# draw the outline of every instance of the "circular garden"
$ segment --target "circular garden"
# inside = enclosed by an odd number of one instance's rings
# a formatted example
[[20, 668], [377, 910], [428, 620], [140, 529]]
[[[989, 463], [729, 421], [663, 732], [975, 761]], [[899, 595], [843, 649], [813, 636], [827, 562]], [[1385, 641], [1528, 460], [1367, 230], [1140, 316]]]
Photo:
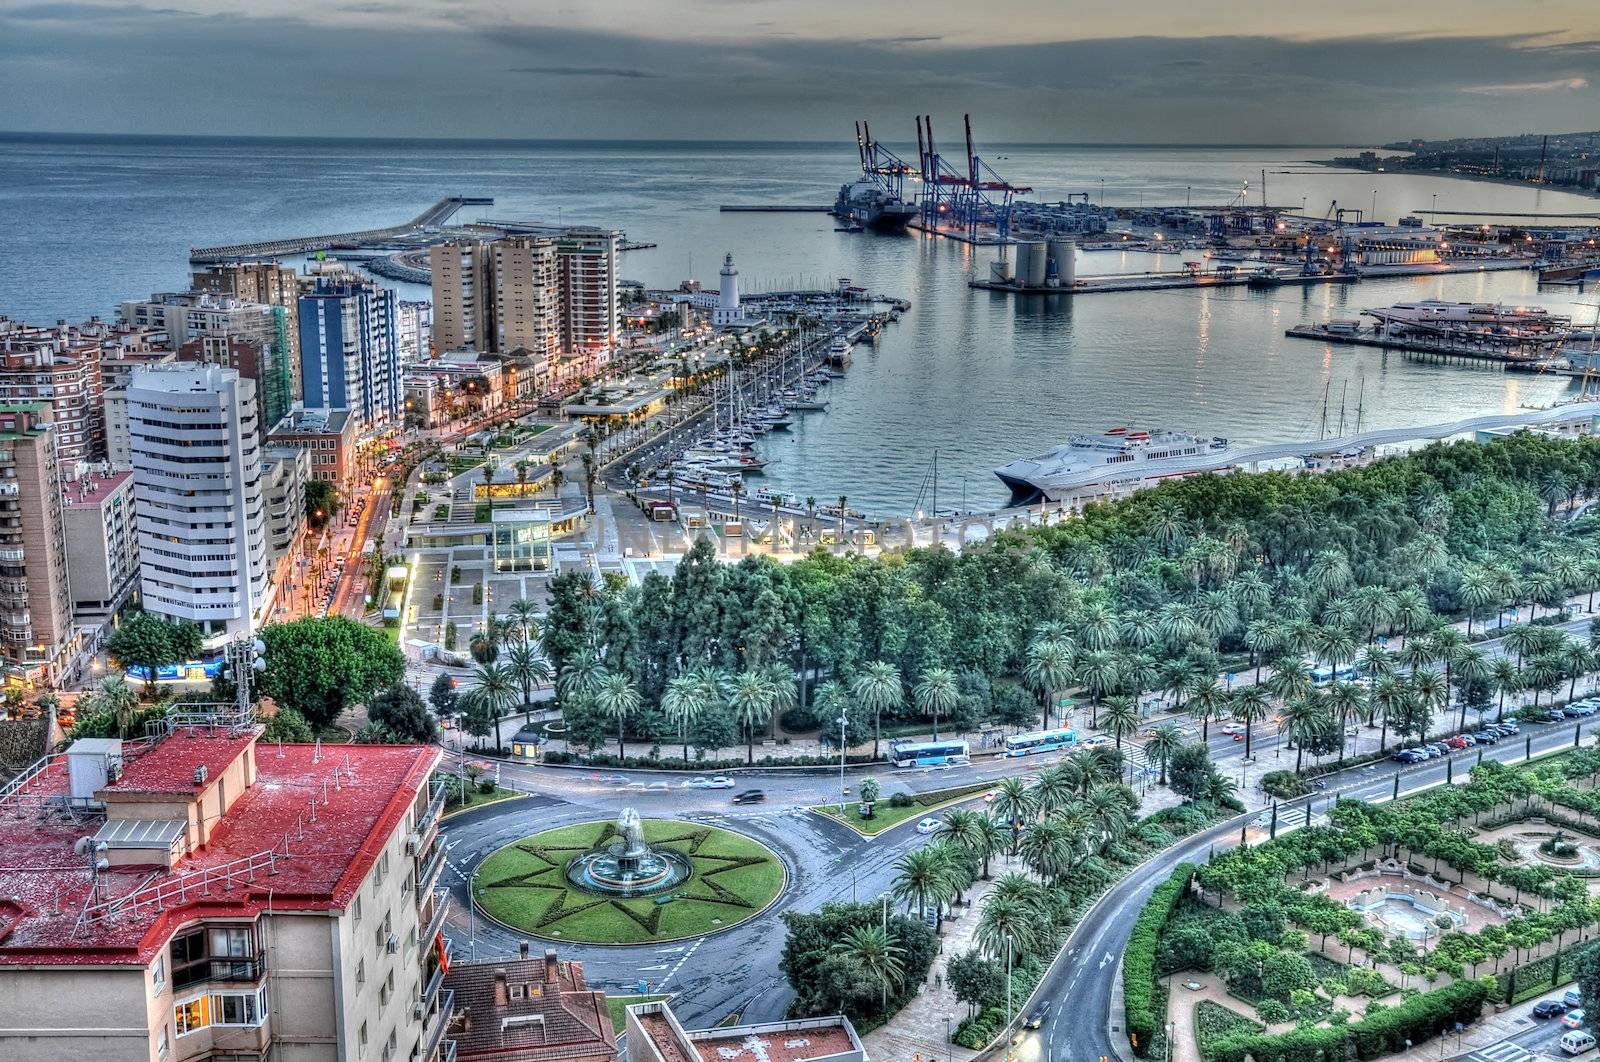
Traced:
[[564, 941], [599, 944], [638, 944], [697, 936], [730, 928], [751, 918], [768, 907], [782, 891], [786, 875], [782, 862], [771, 849], [747, 836], [721, 828], [669, 820], [642, 820], [643, 838], [651, 847], [678, 853], [690, 863], [690, 876], [669, 891], [623, 899], [588, 890], [569, 879], [567, 865], [580, 857], [602, 851], [619, 838], [614, 821], [596, 821], [552, 829], [517, 840], [490, 855], [476, 870], [472, 882], [473, 898], [483, 913], [517, 931]]

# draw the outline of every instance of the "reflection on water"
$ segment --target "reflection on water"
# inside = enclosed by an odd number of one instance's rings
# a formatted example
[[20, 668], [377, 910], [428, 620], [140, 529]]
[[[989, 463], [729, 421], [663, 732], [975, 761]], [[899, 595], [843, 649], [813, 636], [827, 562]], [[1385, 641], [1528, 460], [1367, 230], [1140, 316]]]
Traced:
[[[968, 275], [985, 269], [993, 251], [924, 237], [838, 234], [825, 214], [719, 214], [718, 203], [828, 202], [855, 163], [850, 146], [384, 144], [0, 140], [0, 231], [8, 235], [8, 253], [0, 258], [0, 312], [28, 321], [111, 313], [118, 300], [183, 286], [189, 245], [390, 225], [446, 194], [494, 195], [489, 215], [612, 224], [659, 247], [624, 255], [622, 273], [654, 286], [714, 275], [723, 252], [733, 251], [748, 289], [830, 282], [839, 276], [913, 301], [913, 310], [856, 355], [848, 378], [829, 387], [830, 411], [799, 418], [793, 431], [766, 439], [767, 481], [801, 495], [833, 500], [842, 493], [872, 516], [911, 509], [938, 449], [941, 504], [990, 507], [1005, 499], [992, 468], [1014, 457], [1041, 452], [1075, 431], [1098, 431], [1118, 424], [1183, 428], [1249, 441], [1315, 436], [1325, 429], [1375, 427], [1439, 420], [1548, 402], [1572, 389], [1566, 381], [1507, 376], [1491, 369], [1414, 363], [1398, 353], [1285, 338], [1285, 328], [1396, 301], [1429, 297], [1539, 304], [1573, 313], [1572, 289], [1539, 290], [1529, 273], [1489, 273], [1252, 291], [1245, 288], [1018, 298], [966, 288]], [[1600, 202], [1566, 193], [1407, 175], [1337, 173], [1302, 163], [1342, 149], [1111, 149], [1004, 147], [1002, 173], [1052, 201], [1079, 190], [1114, 203], [1227, 203], [1249, 179], [1253, 204], [1266, 168], [1269, 201], [1322, 216], [1333, 202], [1371, 210], [1388, 219], [1438, 206], [1441, 210], [1595, 212]], [[1087, 252], [1081, 272], [1176, 269], [1187, 254]]]

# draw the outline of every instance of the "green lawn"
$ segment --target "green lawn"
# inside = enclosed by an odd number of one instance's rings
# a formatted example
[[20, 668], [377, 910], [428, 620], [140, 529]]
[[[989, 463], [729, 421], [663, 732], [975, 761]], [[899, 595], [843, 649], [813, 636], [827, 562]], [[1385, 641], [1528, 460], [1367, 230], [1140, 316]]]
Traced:
[[817, 806], [814, 810], [841, 821], [865, 836], [875, 836], [901, 823], [931, 814], [935, 810], [971, 797], [992, 788], [991, 783], [977, 783], [968, 785], [933, 791], [917, 795], [909, 807], [893, 808], [887, 799], [881, 799], [875, 804], [873, 817], [864, 820], [859, 814], [860, 802], [849, 802], [844, 805], [844, 814], [841, 820], [838, 803]]
[[480, 908], [492, 917], [519, 930], [550, 938], [591, 943], [628, 944], [696, 936], [742, 923], [770, 905], [784, 886], [785, 872], [780, 860], [765, 846], [739, 833], [697, 824], [647, 818], [642, 825], [647, 842], [688, 855], [693, 867], [691, 876], [671, 892], [625, 900], [612, 899], [576, 888], [568, 882], [563, 871], [572, 858], [610, 843], [615, 837], [612, 822], [592, 822], [545, 831], [510, 844], [485, 860], [474, 875], [473, 892]]
[[[447, 802], [444, 809], [446, 815], [468, 810], [479, 806], [525, 795], [519, 791], [498, 787], [489, 793], [480, 792], [477, 787], [469, 782], [467, 799], [464, 804], [453, 795]], [[453, 784], [455, 780], [451, 775], [450, 780]]]
[[628, 1006], [642, 1003], [659, 1001], [669, 998], [664, 994], [653, 994], [649, 995], [608, 995], [606, 1000], [615, 1033], [620, 1036], [626, 1031], [624, 1010]]

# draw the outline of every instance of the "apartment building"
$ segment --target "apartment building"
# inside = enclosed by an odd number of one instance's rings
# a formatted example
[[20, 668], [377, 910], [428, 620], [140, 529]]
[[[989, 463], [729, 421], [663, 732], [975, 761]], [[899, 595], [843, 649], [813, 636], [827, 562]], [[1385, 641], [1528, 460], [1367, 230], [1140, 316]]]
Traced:
[[494, 242], [464, 241], [435, 246], [430, 251], [433, 297], [433, 334], [435, 354], [463, 350], [526, 357], [533, 363], [528, 372], [540, 391], [552, 380], [559, 382], [588, 375], [608, 363], [619, 338], [620, 304], [617, 289], [616, 262], [621, 233], [612, 230], [576, 228], [549, 235], [508, 237]]
[[38, 403], [23, 405], [0, 405], [0, 660], [6, 685], [54, 684], [64, 676], [75, 646], [65, 544], [56, 435], [50, 405]]
[[556, 240], [560, 286], [560, 362], [551, 368], [551, 375], [559, 384], [589, 376], [608, 365], [618, 343], [620, 328], [620, 306], [617, 277], [617, 256], [621, 233], [613, 230], [593, 229], [570, 229]]
[[626, 1008], [626, 1062], [868, 1062], [868, 1056], [851, 1022], [843, 1015], [758, 1024], [723, 1026], [702, 1030], [685, 1030], [665, 1000], [631, 1005]]
[[[102, 402], [106, 441], [106, 457], [112, 471], [131, 471], [132, 465], [128, 425], [127, 386], [134, 370], [174, 362], [177, 358], [177, 352], [169, 349], [140, 349], [108, 349], [103, 354], [101, 363], [103, 380]], [[165, 343], [165, 333], [160, 336]]]
[[256, 383], [258, 401], [268, 413], [280, 416], [288, 410], [294, 398], [295, 388], [287, 335], [289, 315], [285, 307], [200, 291], [154, 294], [149, 300], [124, 302], [119, 309], [120, 319], [129, 326], [165, 330], [170, 348], [183, 352], [180, 357], [237, 368]]
[[[0, 798], [0, 974], [0, 1055], [9, 1062], [52, 1062], [81, 1056], [101, 1062], [437, 1062], [454, 1058], [443, 978], [451, 950], [440, 934], [450, 895], [437, 885], [445, 856], [437, 835], [444, 794], [430, 795], [429, 779], [442, 753], [434, 747], [265, 745], [256, 726], [190, 726], [180, 718], [168, 735], [152, 743], [87, 738], [46, 759], [27, 785]], [[54, 810], [71, 804], [75, 818]]]
[[312, 476], [311, 453], [294, 445], [267, 445], [263, 452], [262, 490], [265, 509], [269, 564], [274, 571], [273, 584], [283, 586], [289, 577], [288, 563], [306, 525], [305, 506], [305, 485]]
[[393, 292], [377, 285], [350, 280], [319, 279], [314, 290], [301, 294], [299, 308], [302, 398], [304, 409], [347, 409], [356, 417], [358, 433], [387, 430], [401, 425], [401, 373], [396, 342], [396, 300]]
[[425, 300], [401, 300], [397, 303], [396, 322], [396, 341], [399, 358], [402, 365], [425, 359], [431, 354], [432, 302]]
[[81, 462], [98, 460], [105, 454], [105, 429], [102, 413], [101, 322], [91, 322], [92, 328], [62, 324], [50, 327], [31, 327], [0, 317], [0, 404], [43, 402], [51, 407], [55, 454], [63, 470], [69, 473]]
[[68, 580], [74, 618], [80, 625], [104, 624], [123, 610], [133, 599], [137, 589], [139, 566], [134, 512], [133, 481], [131, 471], [91, 472], [63, 484], [62, 501]]
[[284, 360], [292, 375], [290, 399], [297, 398], [299, 393], [298, 368], [298, 330], [297, 319], [300, 279], [294, 269], [275, 261], [235, 262], [215, 264], [193, 274], [191, 287], [194, 291], [221, 296], [231, 296], [242, 301], [283, 308], [282, 327], [278, 348], [284, 351]]
[[292, 446], [302, 449], [310, 456], [310, 478], [331, 483], [343, 493], [354, 485], [357, 449], [356, 421], [348, 410], [342, 409], [318, 410], [296, 410], [279, 422], [269, 434], [268, 444]]
[[134, 371], [127, 392], [142, 597], [146, 611], [201, 625], [208, 648], [216, 648], [230, 637], [253, 632], [266, 616], [272, 595], [262, 489], [262, 460], [254, 382], [225, 367], [176, 363]]

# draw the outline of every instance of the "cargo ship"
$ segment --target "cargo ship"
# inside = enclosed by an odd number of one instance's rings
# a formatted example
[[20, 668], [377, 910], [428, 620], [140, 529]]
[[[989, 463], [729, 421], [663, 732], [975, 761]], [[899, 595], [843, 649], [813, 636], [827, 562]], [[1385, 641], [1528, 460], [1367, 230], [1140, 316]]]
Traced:
[[842, 186], [833, 208], [834, 215], [845, 222], [879, 232], [902, 232], [917, 213], [917, 208], [887, 191], [869, 177], [864, 176]]

